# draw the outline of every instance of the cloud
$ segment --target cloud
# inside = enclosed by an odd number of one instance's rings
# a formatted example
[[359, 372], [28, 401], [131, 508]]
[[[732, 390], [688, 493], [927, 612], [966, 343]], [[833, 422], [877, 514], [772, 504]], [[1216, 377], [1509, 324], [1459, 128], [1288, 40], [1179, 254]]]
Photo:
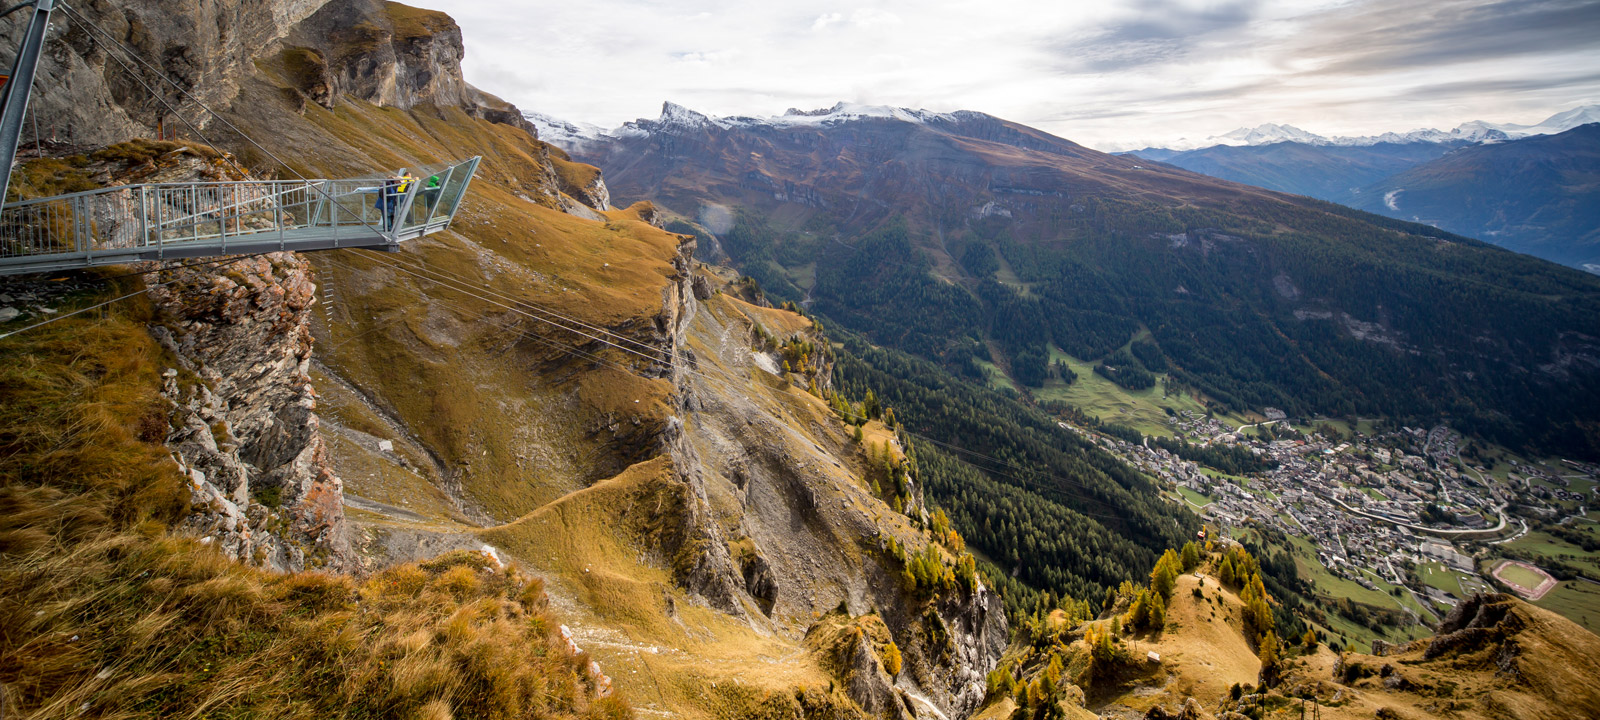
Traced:
[[819, 15], [812, 24], [811, 29], [814, 31], [821, 31], [832, 25], [837, 24], [844, 21], [844, 16], [840, 13], [826, 13]]
[[875, 9], [861, 9], [851, 15], [851, 24], [860, 28], [871, 28], [898, 25], [902, 24], [902, 19], [894, 13]]
[[1105, 25], [1082, 37], [1046, 42], [1046, 49], [1060, 58], [1060, 66], [1064, 71], [1110, 72], [1183, 59], [1202, 48], [1214, 45], [1219, 40], [1235, 40], [1246, 33], [1257, 16], [1260, 3], [1256, 0], [1240, 0], [1213, 5], [1196, 6], [1171, 0], [1142, 0], [1133, 4], [1127, 16]]
[[670, 54], [673, 59], [681, 63], [702, 64], [721, 64], [729, 62], [739, 57], [740, 52], [734, 48], [729, 50], [680, 52]]
[[1323, 40], [1302, 49], [1305, 56], [1323, 61], [1317, 72], [1332, 74], [1378, 74], [1413, 68], [1438, 68], [1446, 65], [1595, 49], [1600, 35], [1600, 6], [1591, 0], [1437, 0], [1418, 4], [1405, 14], [1369, 3], [1353, 12], [1335, 11], [1310, 23], [1306, 35]]
[[1600, 72], [1576, 74], [1504, 79], [1475, 79], [1425, 85], [1407, 88], [1397, 94], [1402, 98], [1459, 97], [1465, 95], [1490, 93], [1499, 94], [1513, 94], [1534, 93], [1571, 88], [1600, 88]]
[[788, 107], [823, 108], [842, 100], [950, 110], [971, 109], [1033, 125], [1060, 136], [1102, 147], [1121, 141], [1202, 137], [1267, 122], [1289, 123], [1321, 134], [1373, 134], [1422, 126], [1449, 127], [1472, 119], [1527, 123], [1600, 97], [1600, 0], [1108, 0], [1098, 3], [1062, 3], [1057, 0], [942, 0], [932, 3], [903, 0], [795, 0], [782, 4], [733, 0], [591, 0], [585, 3], [547, 3], [530, 0], [414, 0], [453, 14], [464, 30], [468, 80], [529, 110], [609, 127], [656, 113], [663, 98], [683, 98], [708, 115], [776, 115]]

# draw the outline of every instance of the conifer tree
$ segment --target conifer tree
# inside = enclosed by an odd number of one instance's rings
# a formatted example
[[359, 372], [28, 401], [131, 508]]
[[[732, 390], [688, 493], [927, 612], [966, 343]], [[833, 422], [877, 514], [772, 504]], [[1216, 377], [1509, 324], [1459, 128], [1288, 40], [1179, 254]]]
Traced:
[[902, 666], [902, 655], [897, 645], [892, 640], [884, 647], [883, 658], [883, 662], [886, 672], [892, 677], [898, 676]]
[[1269, 629], [1259, 640], [1258, 657], [1261, 663], [1261, 679], [1264, 686], [1274, 685], [1277, 674], [1280, 648], [1278, 639], [1275, 632]]
[[1157, 562], [1150, 575], [1152, 591], [1165, 599], [1170, 597], [1174, 591], [1181, 561], [1177, 553], [1169, 548]]
[[1200, 552], [1198, 547], [1192, 541], [1184, 544], [1181, 555], [1183, 571], [1188, 572], [1192, 571], [1200, 564]]

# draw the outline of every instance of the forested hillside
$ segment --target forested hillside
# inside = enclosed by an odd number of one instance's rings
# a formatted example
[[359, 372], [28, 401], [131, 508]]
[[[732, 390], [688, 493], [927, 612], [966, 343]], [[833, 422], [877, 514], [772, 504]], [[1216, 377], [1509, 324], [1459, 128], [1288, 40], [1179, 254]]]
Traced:
[[1504, 445], [1595, 456], [1600, 447], [1600, 279], [1429, 227], [1376, 216], [1317, 200], [1282, 195], [1086, 149], [1042, 133], [973, 112], [913, 122], [877, 118], [800, 128], [673, 118], [635, 123], [632, 130], [586, 152], [609, 170], [617, 197], [658, 199], [690, 219], [714, 203], [733, 208], [734, 221], [715, 234], [730, 260], [780, 299], [809, 300], [815, 312], [880, 344], [915, 354], [977, 380], [989, 363], [1026, 388], [1049, 376], [1053, 348], [1093, 364], [1148, 330], [1149, 343], [1137, 363], [1106, 363], [1109, 377], [1127, 386], [1143, 385], [1146, 370], [1202, 393], [1224, 411], [1277, 407], [1293, 415], [1381, 415], [1423, 423], [1441, 420]]
[[1511, 249], [1573, 266], [1600, 265], [1600, 123], [1592, 123], [1555, 135], [1537, 136], [1504, 143], [1466, 148], [1373, 182], [1346, 196], [1341, 202], [1384, 215], [1429, 223]]
[[1297, 142], [1281, 142], [1264, 145], [1244, 146], [1221, 145], [1180, 152], [1155, 152], [1137, 151], [1137, 155], [1222, 179], [1338, 202], [1347, 200], [1352, 191], [1360, 189], [1415, 166], [1438, 158], [1467, 144], [1458, 142], [1381, 143], [1363, 146], [1315, 145]]
[[872, 346], [857, 334], [834, 330], [844, 341], [835, 366], [835, 384], [848, 396], [864, 396], [868, 389], [916, 434], [918, 466], [930, 503], [946, 510], [968, 541], [1032, 587], [1081, 598], [1096, 597], [1154, 562], [1161, 548], [1182, 543], [1200, 527], [1195, 516], [1161, 497], [1156, 483], [1072, 431], [1062, 428], [1055, 418], [1005, 395], [956, 378], [932, 362], [896, 350]]

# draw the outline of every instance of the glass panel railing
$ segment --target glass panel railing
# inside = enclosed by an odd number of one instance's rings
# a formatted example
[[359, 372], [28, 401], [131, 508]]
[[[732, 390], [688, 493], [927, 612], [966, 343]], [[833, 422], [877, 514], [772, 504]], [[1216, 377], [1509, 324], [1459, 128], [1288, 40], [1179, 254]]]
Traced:
[[161, 247], [176, 244], [202, 244], [224, 255], [234, 238], [304, 230], [322, 236], [369, 241], [374, 233], [392, 236], [393, 230], [413, 231], [443, 227], [459, 206], [480, 159], [474, 158], [458, 163], [421, 166], [407, 169], [412, 178], [402, 193], [396, 175], [334, 180], [254, 181], [175, 183], [124, 186], [11, 203], [0, 209], [0, 265], [15, 267], [27, 256], [79, 253], [91, 256], [98, 251]]

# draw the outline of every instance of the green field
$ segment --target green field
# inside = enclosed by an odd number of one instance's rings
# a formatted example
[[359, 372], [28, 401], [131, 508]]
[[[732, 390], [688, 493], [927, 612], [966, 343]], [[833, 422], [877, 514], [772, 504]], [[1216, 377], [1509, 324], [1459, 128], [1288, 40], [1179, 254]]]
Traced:
[[[1296, 428], [1309, 433], [1318, 425], [1328, 425], [1334, 427], [1347, 436], [1352, 434], [1352, 427], [1350, 423], [1341, 419], [1317, 418], [1302, 424], [1295, 424]], [[1353, 430], [1357, 433], [1364, 435], [1372, 435], [1374, 431], [1374, 423], [1372, 419], [1358, 418]]]
[[1179, 487], [1178, 491], [1193, 507], [1200, 508], [1207, 506], [1213, 502], [1212, 498], [1185, 487]]
[[1600, 552], [1590, 552], [1540, 531], [1532, 531], [1518, 539], [1505, 545], [1555, 559], [1567, 558], [1591, 561], [1600, 560]]
[[1164, 396], [1160, 379], [1154, 387], [1139, 391], [1130, 391], [1117, 385], [1093, 372], [1093, 363], [1083, 361], [1066, 354], [1051, 346], [1051, 361], [1064, 361], [1078, 377], [1070, 386], [1051, 378], [1043, 388], [1032, 391], [1038, 399], [1065, 402], [1105, 421], [1129, 426], [1146, 435], [1172, 437], [1175, 433], [1167, 423], [1166, 407], [1176, 412], [1185, 411], [1205, 413], [1207, 408], [1198, 400], [1187, 393]]
[[1468, 594], [1463, 589], [1461, 583], [1461, 575], [1457, 572], [1448, 568], [1436, 561], [1430, 561], [1419, 566], [1418, 572], [1423, 583], [1430, 586], [1451, 594], [1459, 598], [1464, 598]]
[[1357, 624], [1334, 612], [1325, 612], [1325, 616], [1328, 621], [1327, 625], [1309, 624], [1323, 631], [1330, 640], [1338, 641], [1342, 636], [1346, 642], [1341, 643], [1354, 652], [1363, 653], [1371, 653], [1371, 640], [1382, 639], [1391, 643], [1407, 641], [1430, 635], [1431, 631], [1426, 626], [1414, 625], [1401, 629], [1391, 629], [1385, 633], [1380, 633]]
[[1497, 576], [1504, 580], [1521, 586], [1530, 590], [1537, 588], [1544, 580], [1546, 576], [1518, 565], [1506, 565], [1496, 571]]
[[1314, 546], [1307, 539], [1291, 536], [1292, 553], [1301, 577], [1314, 583], [1316, 590], [1319, 594], [1335, 598], [1348, 598], [1354, 601], [1382, 608], [1391, 608], [1396, 606], [1396, 599], [1382, 591], [1371, 590], [1351, 580], [1335, 576], [1318, 561]]
[[1377, 585], [1390, 600], [1390, 603], [1417, 613], [1424, 621], [1435, 622], [1439, 619], [1436, 611], [1427, 603], [1402, 587], [1398, 596], [1394, 595], [1393, 590], [1400, 588], [1374, 572], [1363, 569], [1362, 573]]
[[793, 267], [784, 267], [785, 274], [796, 286], [809, 292], [814, 288], [816, 280], [816, 271], [817, 263], [813, 261], [804, 265]]
[[975, 361], [984, 372], [990, 387], [998, 390], [1009, 389], [1013, 391], [1019, 391], [1014, 382], [997, 366], [990, 362], [982, 360]]
[[1562, 615], [1596, 633], [1600, 633], [1600, 586], [1579, 580], [1561, 582], [1544, 597], [1534, 604]]

